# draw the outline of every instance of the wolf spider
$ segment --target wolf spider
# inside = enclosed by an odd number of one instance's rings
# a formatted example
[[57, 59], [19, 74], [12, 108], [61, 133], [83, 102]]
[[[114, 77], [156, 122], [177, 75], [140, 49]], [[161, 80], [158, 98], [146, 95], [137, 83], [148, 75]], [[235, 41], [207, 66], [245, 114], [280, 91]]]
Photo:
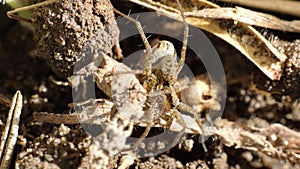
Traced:
[[164, 111], [163, 115], [160, 111], [159, 116], [167, 122], [171, 123], [174, 117], [182, 127], [176, 136], [170, 147], [174, 147], [184, 133], [187, 126], [179, 110], [187, 112], [193, 115], [195, 120], [202, 131], [202, 127], [199, 116], [199, 111], [180, 101], [177, 92], [180, 91], [179, 87], [178, 76], [184, 66], [187, 47], [189, 29], [179, 0], [176, 1], [179, 7], [184, 26], [183, 43], [181, 51], [181, 56], [179, 61], [177, 61], [177, 56], [175, 48], [171, 42], [164, 40], [158, 41], [152, 48], [148, 41], [140, 22], [130, 17], [115, 9], [114, 10], [116, 13], [126, 18], [130, 21], [134, 23], [140, 35], [146, 49], [145, 55], [141, 57], [140, 61], [143, 65], [145, 69], [141, 73], [137, 73], [137, 77], [148, 93], [148, 98], [146, 104], [146, 110], [147, 124], [145, 130], [133, 146], [135, 149], [149, 133], [155, 119], [153, 119], [153, 115], [159, 106], [163, 106]]

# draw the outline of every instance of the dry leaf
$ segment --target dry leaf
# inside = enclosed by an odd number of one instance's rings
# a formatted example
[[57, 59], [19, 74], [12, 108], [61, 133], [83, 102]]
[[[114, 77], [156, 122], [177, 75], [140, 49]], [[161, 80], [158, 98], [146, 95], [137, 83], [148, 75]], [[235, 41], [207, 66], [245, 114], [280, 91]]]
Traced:
[[[271, 45], [271, 43], [267, 40], [257, 31], [252, 27], [248, 25], [229, 20], [214, 19], [200, 18], [196, 16], [187, 16], [186, 19], [188, 23], [194, 26], [207, 31], [217, 36], [226, 41], [237, 49], [256, 65], [259, 68], [272, 80], [279, 80], [281, 76], [283, 69], [285, 65], [286, 55], [281, 53]], [[156, 11], [171, 18], [178, 20], [182, 20], [179, 13], [178, 8], [174, 2], [168, 1], [155, 2], [151, 0], [130, 0], [130, 1], [151, 9]], [[219, 6], [208, 1], [202, 0], [191, 0], [183, 5], [184, 11], [187, 12], [200, 11], [204, 9], [211, 8], [220, 8]]]

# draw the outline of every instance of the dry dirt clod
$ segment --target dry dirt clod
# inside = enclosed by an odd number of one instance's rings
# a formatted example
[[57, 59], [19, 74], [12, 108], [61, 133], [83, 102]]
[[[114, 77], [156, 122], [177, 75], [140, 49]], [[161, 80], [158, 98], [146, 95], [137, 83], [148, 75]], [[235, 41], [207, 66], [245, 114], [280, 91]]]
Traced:
[[[110, 53], [112, 49], [118, 42], [119, 30], [114, 19], [114, 14], [112, 10], [112, 6], [109, 0], [86, 0], [88, 1], [81, 0], [77, 1], [65, 0], [58, 0], [58, 1], [48, 5], [40, 7], [34, 9], [32, 19], [35, 25], [34, 38], [37, 44], [36, 50], [36, 54], [41, 57], [46, 59], [48, 63], [55, 73], [63, 77], [67, 77], [72, 75], [75, 64], [79, 62], [87, 63], [89, 58], [95, 53], [101, 52], [106, 53]], [[90, 46], [84, 46], [87, 42]]]
[[27, 146], [25, 150], [18, 154], [17, 158], [15, 162], [15, 168], [77, 168], [80, 164], [82, 159], [86, 154], [91, 143], [91, 138], [78, 127], [72, 128], [72, 129], [62, 124], [58, 127], [54, 127], [52, 132], [48, 134], [42, 134], [27, 143]]

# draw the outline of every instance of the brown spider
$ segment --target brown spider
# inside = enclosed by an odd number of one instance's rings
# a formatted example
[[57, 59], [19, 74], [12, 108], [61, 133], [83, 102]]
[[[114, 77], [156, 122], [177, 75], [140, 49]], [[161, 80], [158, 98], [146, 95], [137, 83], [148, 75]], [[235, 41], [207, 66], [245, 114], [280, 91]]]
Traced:
[[[113, 10], [120, 15], [126, 18], [135, 24], [146, 48], [146, 53], [141, 57], [140, 61], [144, 66], [144, 71], [137, 75], [137, 76], [141, 83], [147, 91], [148, 94], [146, 103], [144, 107], [146, 114], [147, 125], [145, 130], [133, 147], [136, 148], [149, 133], [151, 127], [155, 125], [156, 121], [162, 119], [168, 123], [169, 127], [174, 117], [182, 127], [176, 136], [170, 147], [174, 147], [178, 142], [178, 141], [185, 131], [187, 126], [185, 121], [179, 111], [180, 110], [187, 112], [193, 115], [196, 122], [201, 130], [202, 130], [199, 114], [203, 109], [198, 107], [197, 110], [181, 101], [180, 100], [177, 94], [180, 90], [180, 84], [178, 81], [178, 76], [182, 69], [185, 62], [185, 58], [188, 38], [188, 25], [185, 19], [181, 5], [178, 0], [176, 0], [177, 4], [178, 4], [184, 25], [184, 30], [183, 45], [181, 51], [181, 56], [179, 61], [177, 61], [177, 55], [174, 46], [171, 42], [164, 40], [158, 41], [152, 48], [149, 43], [141, 26], [140, 22], [130, 17], [115, 9]], [[190, 98], [186, 97], [186, 102], [189, 102]]]

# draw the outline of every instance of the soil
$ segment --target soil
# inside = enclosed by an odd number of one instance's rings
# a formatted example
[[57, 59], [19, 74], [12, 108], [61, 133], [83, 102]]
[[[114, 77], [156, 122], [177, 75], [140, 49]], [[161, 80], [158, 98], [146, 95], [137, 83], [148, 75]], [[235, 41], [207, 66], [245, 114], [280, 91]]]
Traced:
[[[63, 77], [67, 77], [73, 74], [74, 67], [75, 63], [82, 62], [87, 62], [88, 56], [83, 55], [79, 52], [85, 51], [85, 53], [90, 52], [100, 53], [98, 52], [110, 53], [113, 46], [118, 42], [119, 36], [119, 32], [116, 24], [114, 21], [114, 16], [111, 3], [108, 1], [99, 1], [95, 2], [91, 1], [81, 2], [83, 1], [74, 2], [67, 1], [60, 3], [54, 3], [47, 6], [47, 8], [37, 8], [33, 10], [34, 15], [32, 16], [32, 20], [35, 24], [34, 31], [34, 38], [37, 43], [36, 46], [36, 55], [45, 59], [46, 59], [49, 65], [55, 73]], [[95, 39], [95, 42], [88, 42], [91, 44], [95, 44], [90, 46], [86, 46], [87, 41], [91, 41]], [[94, 45], [100, 44], [98, 47]], [[43, 18], [49, 18], [46, 20]]]
[[[112, 10], [101, 10], [103, 6], [111, 5], [108, 1], [97, 1], [97, 7], [87, 3], [83, 6], [79, 0], [75, 6], [67, 2], [51, 4], [46, 8], [40, 8], [33, 11], [39, 14], [34, 17], [34, 22], [38, 23], [34, 32], [18, 22], [7, 18], [5, 12], [9, 10], [8, 6], [0, 5], [0, 106], [0, 129], [3, 130], [12, 97], [17, 90], [21, 90], [24, 100], [18, 140], [14, 150], [11, 168], [89, 168], [91, 161], [89, 157], [93, 140], [90, 135], [85, 132], [81, 124], [57, 124], [34, 122], [32, 116], [33, 112], [45, 112], [59, 114], [67, 114], [73, 112], [67, 105], [72, 102], [72, 88], [56, 82], [56, 81], [67, 82], [67, 77], [72, 74], [75, 62], [82, 59], [78, 54], [85, 42], [92, 36], [99, 36], [101, 40], [94, 44], [103, 44], [107, 45], [91, 46], [89, 50], [94, 53], [101, 52], [111, 55], [115, 52], [113, 48], [118, 40], [118, 29], [114, 23]], [[264, 29], [260, 32], [268, 32], [268, 37], [277, 48], [289, 57], [285, 70], [280, 81], [273, 81], [269, 79], [250, 61], [236, 49], [210, 33], [204, 32], [213, 44], [220, 56], [226, 73], [227, 83], [227, 100], [222, 119], [233, 122], [241, 128], [245, 129], [245, 124], [266, 128], [273, 124], [280, 124], [300, 134], [300, 43], [299, 34], [278, 32]], [[194, 143], [190, 149], [182, 148], [183, 142], [168, 151], [153, 157], [137, 159], [129, 168], [232, 168], [300, 168], [300, 161], [299, 156], [300, 148], [299, 144], [288, 150], [293, 152], [297, 158], [290, 158], [290, 156], [278, 156], [268, 155], [264, 150], [268, 149], [267, 144], [261, 148], [247, 148], [230, 145], [222, 135], [213, 135], [204, 143], [207, 148], [205, 152], [203, 145], [198, 141], [199, 135], [187, 134], [184, 140], [193, 140]], [[134, 13], [148, 10], [126, 2], [112, 1], [112, 5], [121, 10], [125, 13], [131, 8]], [[109, 167], [116, 168], [121, 165], [120, 155], [109, 160]], [[126, 49], [131, 50], [134, 43], [127, 44], [120, 42], [121, 48], [126, 58]], [[55, 17], [61, 17], [67, 15], [64, 22], [68, 22], [70, 26], [66, 28], [62, 22], [56, 22]], [[145, 129], [142, 127], [136, 127], [135, 133], [140, 133]], [[111, 23], [108, 29], [103, 29], [103, 22]], [[49, 18], [46, 23], [39, 23], [41, 17]], [[84, 9], [79, 7], [90, 9], [88, 13], [81, 15]], [[51, 24], [57, 24], [56, 30], [51, 28]], [[37, 41], [40, 37], [44, 37], [45, 41]], [[54, 36], [46, 37], [49, 31]], [[149, 134], [157, 132], [153, 128]], [[102, 92], [98, 91], [100, 96], [104, 97]], [[272, 136], [271, 130], [266, 136]], [[298, 140], [293, 141], [299, 143], [299, 137], [295, 136]], [[54, 16], [51, 12], [60, 14]], [[64, 41], [69, 43], [62, 45]], [[174, 46], [180, 49], [180, 45]], [[257, 138], [261, 136], [257, 133]], [[156, 38], [154, 34], [152, 39]]]

